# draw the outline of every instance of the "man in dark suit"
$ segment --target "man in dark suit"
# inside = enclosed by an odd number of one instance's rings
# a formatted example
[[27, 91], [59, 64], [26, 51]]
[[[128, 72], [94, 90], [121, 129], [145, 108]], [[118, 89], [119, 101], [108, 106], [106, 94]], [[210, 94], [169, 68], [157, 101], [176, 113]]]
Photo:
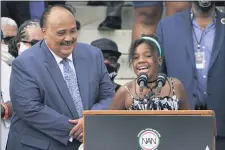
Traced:
[[162, 44], [165, 61], [163, 68], [165, 72], [167, 72], [168, 76], [172, 76], [179, 79], [184, 85], [188, 97], [189, 103], [192, 109], [209, 109], [215, 111], [217, 128], [216, 150], [224, 150], [225, 144], [225, 108], [224, 110], [225, 102], [225, 79], [224, 81], [225, 71], [224, 67], [225, 61], [225, 14], [215, 8], [215, 2], [205, 1], [198, 1], [196, 2], [192, 2], [192, 8], [186, 10], [164, 19], [159, 22], [157, 29], [157, 34]]
[[58, 6], [56, 5], [46, 10], [41, 17], [40, 24], [44, 34], [44, 39], [25, 51], [13, 61], [10, 83], [10, 95], [12, 102], [14, 114], [11, 120], [11, 125], [6, 150], [25, 150], [23, 149], [32, 150], [42, 149], [45, 150], [77, 150], [81, 143], [83, 136], [83, 123], [82, 110], [94, 110], [107, 109], [111, 101], [114, 94], [113, 86], [104, 63], [104, 59], [100, 49], [94, 47], [83, 43], [77, 43], [77, 32], [75, 18], [71, 9], [65, 5]]

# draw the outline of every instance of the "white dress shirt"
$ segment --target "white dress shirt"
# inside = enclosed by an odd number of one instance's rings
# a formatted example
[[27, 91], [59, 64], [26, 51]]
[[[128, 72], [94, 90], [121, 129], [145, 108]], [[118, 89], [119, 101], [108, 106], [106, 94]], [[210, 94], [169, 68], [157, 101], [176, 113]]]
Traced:
[[[64, 77], [63, 64], [60, 62], [64, 59], [58, 56], [50, 49], [49, 49], [53, 55], [61, 71]], [[75, 68], [74, 67], [72, 53], [67, 57], [69, 60], [69, 64], [73, 71], [75, 72]]]

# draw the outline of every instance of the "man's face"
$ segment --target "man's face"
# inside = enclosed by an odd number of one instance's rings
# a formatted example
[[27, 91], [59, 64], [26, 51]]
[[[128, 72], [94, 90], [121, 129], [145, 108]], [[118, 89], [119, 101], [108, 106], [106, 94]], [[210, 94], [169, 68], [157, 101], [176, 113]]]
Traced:
[[119, 69], [120, 65], [118, 62], [118, 57], [113, 55], [112, 54], [112, 53], [103, 52], [104, 60], [104, 62], [108, 71], [109, 75], [111, 79], [111, 80], [115, 80], [114, 79], [116, 76]]
[[43, 34], [40, 27], [38, 26], [29, 26], [31, 27], [27, 27], [26, 30], [25, 28], [28, 39], [26, 40], [22, 40], [17, 44], [18, 52], [19, 55], [24, 51], [32, 46], [41, 40], [43, 40]]
[[77, 33], [76, 22], [74, 16], [67, 10], [63, 8], [57, 7], [56, 7], [52, 9], [50, 13], [47, 17], [47, 21], [45, 27], [43, 28], [44, 38], [46, 41], [49, 48], [57, 55], [62, 58], [68, 57], [73, 51], [75, 47], [77, 39]]
[[30, 47], [32, 46], [41, 40], [43, 40], [43, 34], [40, 27], [28, 27], [26, 30], [28, 36], [28, 40], [24, 41], [26, 40], [21, 41], [24, 42], [26, 46]]
[[113, 55], [109, 52], [103, 52], [104, 59], [104, 63], [107, 65], [108, 64], [112, 66], [113, 67], [117, 68], [118, 61], [118, 57], [117, 57]]
[[4, 40], [3, 40], [5, 44], [8, 44], [9, 40], [13, 37], [16, 36], [17, 32], [17, 27], [16, 26], [6, 25], [8, 24], [4, 25], [2, 28], [2, 31], [4, 36]]
[[200, 0], [195, 2], [194, 2], [198, 9], [203, 12], [208, 12], [214, 7], [215, 3], [215, 2], [207, 0]]

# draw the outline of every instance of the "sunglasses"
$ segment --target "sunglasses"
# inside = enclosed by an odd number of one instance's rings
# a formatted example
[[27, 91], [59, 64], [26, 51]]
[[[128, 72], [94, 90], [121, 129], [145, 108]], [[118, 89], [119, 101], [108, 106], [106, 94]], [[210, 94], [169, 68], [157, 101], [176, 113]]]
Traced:
[[39, 42], [41, 40], [37, 40], [27, 41], [22, 40], [21, 42], [27, 43], [31, 45], [32, 46]]
[[105, 59], [106, 59], [111, 63], [116, 64], [118, 60], [119, 59], [115, 56], [114, 56], [107, 54], [103, 54], [104, 58]]
[[13, 36], [7, 36], [9, 37], [4, 37], [3, 39], [5, 44], [8, 44], [11, 39], [15, 37]]

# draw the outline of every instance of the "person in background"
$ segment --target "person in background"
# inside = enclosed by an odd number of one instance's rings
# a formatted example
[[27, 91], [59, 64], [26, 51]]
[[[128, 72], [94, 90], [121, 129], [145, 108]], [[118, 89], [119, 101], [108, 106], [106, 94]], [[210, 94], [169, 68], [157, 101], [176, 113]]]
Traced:
[[[9, 79], [11, 72], [11, 67], [2, 60], [1, 61], [1, 92], [0, 98], [1, 114], [1, 138], [0, 142], [1, 147], [0, 148], [3, 150], [5, 150], [6, 145], [8, 137], [8, 135], [10, 124], [10, 117], [11, 117], [13, 112], [12, 107], [12, 105], [10, 101], [9, 86]], [[1, 40], [3, 39], [3, 35], [1, 31]]]
[[[57, 4], [58, 5], [66, 5], [66, 1], [65, 0], [63, 1], [47, 1], [47, 6], [52, 6]], [[77, 19], [76, 22], [77, 30], [80, 30], [81, 28], [81, 24]], [[73, 9], [74, 13], [76, 12], [74, 8], [70, 5], [67, 6], [72, 8], [70, 9]]]
[[143, 89], [139, 86], [137, 78], [121, 87], [116, 93], [113, 99], [113, 101], [109, 109], [118, 110], [178, 110], [182, 109], [186, 110], [189, 109], [189, 105], [188, 105], [185, 91], [182, 84], [178, 79], [170, 77], [167, 78], [164, 86], [158, 91], [157, 84], [157, 78], [159, 71], [161, 65], [163, 61], [162, 58], [162, 49], [159, 43], [157, 38], [153, 35], [142, 35], [139, 39], [135, 40], [131, 45], [129, 53], [129, 60], [130, 64], [133, 69], [134, 73], [138, 76], [141, 74], [145, 74], [147, 78], [147, 85]]
[[19, 55], [25, 50], [29, 48], [41, 40], [43, 40], [43, 34], [41, 30], [39, 21], [37, 20], [32, 20], [32, 19], [24, 22], [19, 28], [17, 32], [17, 34], [14, 38], [10, 40], [8, 47], [9, 52], [12, 56], [16, 58]]
[[2, 36], [1, 43], [1, 59], [9, 65], [11, 65], [12, 61], [13, 61], [14, 57], [10, 55], [10, 53], [8, 51], [8, 44], [10, 40], [14, 37], [15, 37], [15, 36], [17, 32], [17, 26], [16, 22], [12, 19], [7, 17], [1, 17], [1, 33], [2, 31], [1, 36]]
[[3, 37], [2, 42], [3, 43], [7, 45], [8, 45], [9, 41], [16, 35], [17, 31], [18, 28], [16, 23], [13, 19], [6, 17], [1, 17], [1, 29], [3, 33]]
[[[141, 35], [142, 34], [155, 34], [156, 28], [157, 25], [161, 18], [163, 9], [163, 1], [135, 1], [133, 2], [134, 12], [134, 22], [132, 32], [132, 40], [138, 39]], [[190, 3], [191, 2], [172, 2], [166, 1], [166, 16], [169, 16], [175, 14], [175, 13], [183, 10], [191, 6]]]
[[[29, 2], [30, 10], [31, 19], [33, 19], [40, 20], [41, 16], [44, 11], [44, 10], [50, 6], [58, 4], [61, 5], [66, 5], [66, 1], [45, 1], [41, 0], [43, 1], [31, 1]], [[76, 19], [77, 29], [78, 30], [80, 30], [81, 26], [80, 22], [77, 20]]]
[[37, 149], [60, 150], [77, 150], [83, 140], [83, 110], [95, 110], [108, 109], [114, 94], [113, 86], [104, 63], [103, 55], [99, 49], [87, 44], [77, 42], [77, 31], [74, 12], [66, 5], [54, 5], [45, 10], [40, 20], [40, 24], [44, 36], [44, 40], [42, 40], [25, 51], [14, 60], [12, 64], [12, 69], [10, 81], [10, 95], [14, 112], [15, 112], [11, 119], [11, 123], [6, 150], [13, 150], [11, 149], [22, 150], [26, 149], [33, 150]]
[[108, 71], [109, 75], [114, 86], [115, 92], [119, 89], [121, 85], [117, 84], [114, 80], [117, 75], [118, 71], [119, 71], [120, 65], [118, 62], [119, 58], [120, 58], [121, 54], [118, 50], [118, 48], [117, 44], [113, 41], [109, 39], [105, 38], [100, 38], [102, 39], [98, 39], [92, 42], [91, 41], [91, 45], [96, 47], [100, 49], [101, 49], [102, 52], [104, 57], [104, 62]]
[[9, 89], [9, 83], [10, 79], [11, 67], [3, 61], [1, 59], [1, 98], [0, 96], [1, 102], [0, 101], [1, 111], [1, 139], [0, 137], [1, 144], [0, 148], [3, 150], [5, 150], [6, 144], [7, 142], [10, 125], [10, 119], [13, 113], [12, 104], [10, 100]]
[[30, 9], [29, 2], [27, 1], [1, 1], [1, 17], [7, 17], [11, 18], [17, 22], [15, 23], [19, 26], [18, 27], [24, 22], [27, 20], [31, 19], [30, 16]]
[[107, 4], [106, 5], [107, 1], [88, 1], [87, 6], [106, 6]]
[[33, 19], [40, 20], [42, 14], [47, 7], [48, 6], [48, 2], [44, 0], [39, 0], [41, 1], [29, 1], [30, 15], [32, 20]]
[[121, 20], [121, 15], [122, 7], [124, 3], [124, 1], [111, 1], [109, 2], [105, 2], [107, 5], [106, 16], [105, 20], [101, 23], [100, 24], [98, 28], [98, 30], [116, 30], [121, 29], [122, 19]]
[[184, 85], [185, 90], [187, 93], [188, 101], [191, 109], [204, 110], [208, 109], [210, 110], [214, 110], [216, 119], [216, 127], [217, 131], [216, 144], [216, 150], [224, 150], [225, 146], [225, 108], [224, 110], [225, 103], [224, 98], [225, 100], [225, 79], [224, 81], [225, 71], [224, 67], [225, 61], [225, 13], [219, 11], [215, 5], [215, 1], [209, 1], [203, 0], [201, 1], [190, 2], [192, 7], [167, 18], [161, 20], [158, 25], [156, 33], [163, 48], [163, 52], [165, 60], [162, 69], [169, 76], [173, 76], [179, 79]]

